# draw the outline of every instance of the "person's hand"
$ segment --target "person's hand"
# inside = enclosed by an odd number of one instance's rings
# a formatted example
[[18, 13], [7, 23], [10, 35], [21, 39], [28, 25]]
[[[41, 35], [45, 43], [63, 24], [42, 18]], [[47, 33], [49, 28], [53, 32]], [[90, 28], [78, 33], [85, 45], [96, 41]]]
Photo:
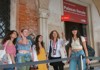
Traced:
[[62, 37], [66, 36], [65, 35], [63, 31], [61, 34], [62, 34]]
[[90, 60], [88, 59], [86, 59], [86, 63], [89, 65], [90, 64]]
[[66, 60], [68, 61], [65, 63], [69, 64], [70, 62], [70, 60]]
[[26, 39], [26, 37], [22, 34], [24, 33], [20, 32], [20, 36], [24, 39]]
[[8, 64], [8, 62], [6, 61], [4, 61], [3, 64]]
[[23, 37], [24, 37], [22, 32], [20, 32], [20, 36]]
[[62, 32], [62, 38], [65, 42], [66, 41], [65, 34], [66, 33]]

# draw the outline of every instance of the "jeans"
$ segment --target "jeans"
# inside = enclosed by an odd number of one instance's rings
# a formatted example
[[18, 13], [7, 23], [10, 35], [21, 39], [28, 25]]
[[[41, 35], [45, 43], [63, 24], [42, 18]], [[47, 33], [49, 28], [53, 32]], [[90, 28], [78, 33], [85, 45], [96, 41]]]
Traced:
[[14, 70], [14, 68], [5, 68], [2, 70]]
[[[17, 63], [22, 63], [29, 62], [31, 60], [31, 56], [30, 53], [22, 54], [23, 53], [18, 53], [17, 56]], [[16, 68], [19, 70], [29, 70], [30, 66], [23, 66], [21, 67]]]
[[[80, 57], [81, 55], [85, 56], [85, 55], [83, 50], [76, 52], [72, 52], [70, 62], [69, 70], [77, 70], [78, 67], [78, 70], [81, 70], [81, 65], [80, 67], [81, 63]], [[86, 60], [87, 59], [83, 58], [83, 70], [86, 70]]]

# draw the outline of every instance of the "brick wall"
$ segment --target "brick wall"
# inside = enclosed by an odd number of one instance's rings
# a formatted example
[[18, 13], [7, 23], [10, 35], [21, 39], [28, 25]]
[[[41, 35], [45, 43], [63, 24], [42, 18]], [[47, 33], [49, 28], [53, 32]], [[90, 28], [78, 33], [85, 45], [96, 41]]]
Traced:
[[39, 26], [38, 23], [39, 23], [38, 19], [39, 21], [37, 9], [35, 4], [34, 0], [19, 0], [17, 8], [17, 27], [18, 31], [19, 31], [24, 28], [28, 28], [32, 29], [32, 33], [33, 31], [36, 35], [39, 31], [37, 30], [39, 30]]

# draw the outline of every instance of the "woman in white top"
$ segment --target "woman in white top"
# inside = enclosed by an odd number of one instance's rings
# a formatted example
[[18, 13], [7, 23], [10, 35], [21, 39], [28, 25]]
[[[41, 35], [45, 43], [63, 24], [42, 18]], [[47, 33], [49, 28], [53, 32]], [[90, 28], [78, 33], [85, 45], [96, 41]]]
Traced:
[[[85, 38], [81, 36], [80, 35], [79, 31], [77, 27], [73, 27], [72, 29], [71, 36], [69, 42], [69, 47], [70, 45], [69, 50], [68, 57], [73, 59], [70, 59], [70, 65], [69, 69], [72, 70], [76, 70], [78, 65], [78, 70], [81, 70], [80, 66], [81, 68], [80, 64], [81, 60], [80, 62], [80, 57], [81, 55], [86, 56], [88, 57], [88, 53], [86, 45]], [[90, 63], [89, 59], [87, 59], [83, 58], [83, 70], [86, 70], [86, 63], [89, 64]], [[84, 50], [83, 51], [83, 49], [84, 49]], [[74, 57], [75, 57], [75, 58], [74, 59]]]
[[[48, 53], [50, 53], [51, 58], [49, 59], [60, 59], [61, 58], [60, 49], [62, 46], [64, 42], [64, 40], [62, 39], [60, 39], [58, 32], [55, 30], [51, 31], [51, 32], [49, 36], [50, 40], [48, 49]], [[49, 64], [53, 66], [54, 70], [64, 70], [64, 63], [63, 65], [62, 61], [58, 61], [60, 62], [54, 62]], [[50, 48], [51, 46], [51, 50], [50, 52]], [[65, 38], [64, 37], [64, 39], [65, 39]]]

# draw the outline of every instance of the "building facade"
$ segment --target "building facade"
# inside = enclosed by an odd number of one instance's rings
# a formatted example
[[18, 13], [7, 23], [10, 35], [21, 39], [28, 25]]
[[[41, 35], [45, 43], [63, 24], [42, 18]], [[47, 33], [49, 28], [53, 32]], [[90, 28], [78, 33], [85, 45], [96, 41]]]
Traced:
[[[18, 32], [22, 29], [24, 28], [28, 28], [32, 30], [31, 31], [35, 33], [36, 35], [39, 34], [43, 35], [43, 37], [45, 44], [46, 48], [48, 47], [48, 43], [49, 39], [48, 41], [49, 33], [53, 30], [57, 30], [59, 33], [60, 35], [60, 37], [62, 32], [66, 32], [66, 24], [68, 24], [64, 21], [61, 21], [61, 16], [64, 15], [63, 2], [65, 0], [9, 0], [10, 3], [9, 8], [10, 12], [8, 13], [10, 14], [9, 17], [10, 17], [9, 20], [9, 28], [7, 29], [13, 30], [17, 30]], [[96, 52], [96, 56], [100, 55], [98, 51], [98, 50], [100, 46], [100, 40], [99, 38], [100, 34], [100, 30], [99, 32], [100, 28], [99, 24], [100, 22], [100, 16], [97, 9], [92, 0], [66, 0], [75, 4], [77, 4], [83, 6], [85, 6], [87, 9], [87, 16], [88, 24], [85, 25], [85, 31], [88, 43], [94, 48]], [[76, 22], [72, 24], [77, 24]], [[6, 3], [7, 0], [5, 0]], [[6, 26], [8, 26], [7, 23]], [[84, 28], [84, 26], [81, 27]], [[4, 31], [6, 28], [5, 26], [5, 28]], [[69, 22], [71, 22], [70, 20]], [[2, 33], [2, 30], [1, 31]]]

